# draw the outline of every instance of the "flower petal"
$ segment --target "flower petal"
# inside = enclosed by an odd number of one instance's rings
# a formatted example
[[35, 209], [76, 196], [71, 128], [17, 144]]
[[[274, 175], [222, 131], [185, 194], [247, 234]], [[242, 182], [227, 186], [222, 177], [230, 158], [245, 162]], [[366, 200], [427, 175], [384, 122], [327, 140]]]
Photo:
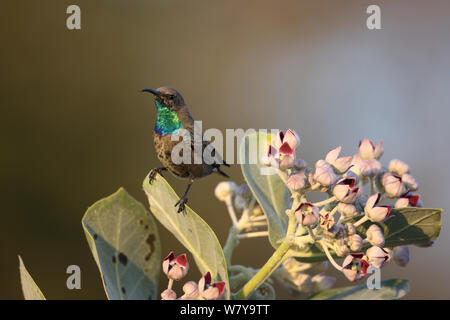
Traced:
[[292, 149], [294, 150], [300, 142], [300, 139], [296, 132], [290, 129], [288, 129], [285, 134], [283, 140], [284, 143], [287, 142], [291, 148]]
[[332, 164], [337, 160], [342, 148], [341, 146], [338, 147], [328, 152], [326, 156], [325, 161], [326, 161], [330, 164]]

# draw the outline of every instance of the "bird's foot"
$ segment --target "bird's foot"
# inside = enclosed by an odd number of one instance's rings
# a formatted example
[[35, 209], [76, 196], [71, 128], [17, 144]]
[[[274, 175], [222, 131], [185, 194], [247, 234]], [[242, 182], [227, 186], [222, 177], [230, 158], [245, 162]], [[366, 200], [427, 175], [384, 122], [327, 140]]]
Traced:
[[162, 177], [162, 171], [164, 171], [168, 169], [165, 167], [159, 167], [151, 170], [149, 174], [149, 183], [152, 184], [155, 179], [157, 174], [160, 174]]
[[186, 197], [181, 197], [177, 203], [175, 205], [176, 208], [178, 205], [178, 209], [177, 211], [178, 213], [185, 212], [186, 208], [185, 210], [185, 205], [188, 201], [188, 198]]

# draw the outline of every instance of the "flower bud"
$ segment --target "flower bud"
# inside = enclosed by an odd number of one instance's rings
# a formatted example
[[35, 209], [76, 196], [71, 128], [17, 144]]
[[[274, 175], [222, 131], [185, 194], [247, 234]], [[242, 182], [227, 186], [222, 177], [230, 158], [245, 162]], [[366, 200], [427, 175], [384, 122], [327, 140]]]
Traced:
[[175, 258], [174, 252], [170, 252], [168, 256], [163, 260], [162, 267], [163, 271], [169, 279], [175, 280], [179, 280], [186, 276], [187, 272], [188, 272], [189, 266], [186, 256], [186, 254], [182, 254]]
[[234, 198], [234, 206], [236, 210], [240, 213], [245, 209], [247, 205], [247, 201], [242, 197], [240, 195], [236, 195]]
[[346, 203], [353, 203], [356, 199], [358, 195], [359, 188], [354, 188], [355, 183], [357, 179], [351, 178], [342, 178], [342, 179], [338, 181], [334, 187], [332, 192], [338, 201]]
[[379, 142], [376, 147], [373, 145], [372, 141], [371, 141], [366, 138], [360, 142], [358, 150], [359, 156], [364, 160], [376, 158], [374, 159], [380, 159], [384, 152], [384, 149], [382, 141]]
[[216, 186], [215, 191], [215, 197], [221, 201], [225, 201], [228, 199], [233, 196], [237, 189], [237, 187], [236, 183], [228, 181], [223, 181], [225, 182], [221, 182]]
[[321, 167], [325, 166], [323, 167], [329, 167], [331, 168], [329, 164], [324, 160], [321, 159], [319, 160], [315, 163], [315, 168]]
[[409, 207], [407, 206], [414, 207], [422, 207], [422, 204], [420, 200], [420, 196], [417, 194], [407, 193], [398, 198], [394, 206], [396, 208]]
[[335, 222], [333, 215], [330, 214], [330, 212], [325, 212], [327, 213], [320, 213], [320, 226], [326, 230], [328, 230], [330, 229], [334, 226]]
[[373, 224], [367, 229], [366, 234], [366, 238], [372, 246], [377, 246], [381, 247], [384, 245], [385, 241], [382, 230], [375, 224]]
[[175, 291], [174, 291], [171, 289], [165, 289], [161, 294], [162, 301], [163, 300], [175, 300], [177, 297]]
[[314, 180], [321, 184], [323, 186], [329, 186], [335, 183], [337, 179], [337, 177], [330, 165], [326, 163], [323, 165], [316, 166], [314, 173], [314, 177], [313, 175]]
[[359, 214], [359, 213], [356, 209], [356, 208], [353, 204], [349, 204], [343, 203], [342, 202], [338, 204], [337, 209], [338, 212], [345, 217], [345, 218], [354, 216]]
[[291, 155], [294, 153], [295, 149], [300, 142], [300, 138], [294, 130], [288, 129], [285, 134], [281, 131], [279, 131], [275, 139], [275, 141], [274, 146], [279, 150], [280, 154], [287, 155]]
[[410, 257], [410, 251], [408, 246], [401, 246], [394, 248], [394, 254], [393, 252], [394, 257], [394, 259], [393, 257], [395, 263], [402, 267], [404, 267], [409, 263]]
[[413, 176], [409, 174], [405, 174], [402, 176], [402, 180], [406, 187], [409, 191], [416, 191], [418, 188], [419, 187], [418, 184]]
[[345, 276], [346, 276], [348, 280], [352, 282], [357, 281], [364, 277], [367, 273], [367, 270], [370, 264], [364, 259], [364, 255], [361, 253], [355, 253], [353, 254], [349, 254], [344, 260], [342, 266], [343, 270], [342, 271]]
[[305, 202], [300, 204], [298, 208], [295, 211], [295, 216], [299, 224], [306, 226], [310, 226], [313, 225], [317, 223], [319, 219], [319, 208], [315, 206], [308, 202]]
[[353, 172], [356, 176], [360, 177], [361, 175], [361, 171], [360, 169], [362, 160], [358, 154], [355, 154], [352, 159], [350, 167], [350, 171], [346, 173], [349, 174], [347, 173]]
[[375, 148], [374, 155], [375, 159], [379, 160], [383, 155], [384, 153], [384, 146], [382, 141], [380, 140], [377, 144]]
[[388, 167], [389, 171], [394, 173], [400, 176], [409, 172], [409, 168], [407, 164], [402, 161], [397, 159], [392, 159], [394, 160], [391, 160]]
[[362, 160], [360, 164], [360, 169], [361, 175], [365, 176], [366, 177], [372, 177], [376, 175], [381, 170], [381, 166], [380, 162], [375, 159], [368, 159], [366, 160]]
[[339, 155], [341, 150], [340, 146], [328, 152], [328, 153], [325, 159], [326, 161], [336, 169], [337, 173], [343, 173], [347, 171], [350, 167], [352, 161], [352, 157], [344, 157], [338, 158]]
[[383, 175], [382, 179], [382, 183], [386, 193], [390, 198], [398, 197], [405, 193], [405, 187], [400, 176], [395, 175], [390, 173], [387, 173]]
[[349, 250], [346, 244], [345, 243], [344, 239], [338, 239], [335, 244], [334, 248], [337, 256], [342, 257], [348, 255], [349, 251]]
[[199, 294], [203, 299], [210, 300], [215, 300], [219, 299], [222, 295], [224, 291], [225, 286], [225, 282], [220, 282], [212, 283], [211, 280], [211, 276], [210, 272], [208, 272], [203, 275], [198, 284]]
[[194, 281], [187, 281], [183, 286], [183, 291], [187, 297], [194, 299], [198, 297], [199, 293], [198, 286]]
[[295, 158], [293, 155], [282, 155], [281, 157], [280, 155], [279, 165], [279, 169], [283, 171], [284, 171], [293, 167]]
[[356, 230], [355, 226], [351, 223], [346, 223], [345, 225], [345, 229], [347, 233], [348, 236], [354, 235], [356, 234]]
[[364, 209], [364, 211], [369, 220], [373, 222], [379, 222], [383, 221], [387, 218], [389, 217], [389, 213], [391, 212], [392, 207], [388, 206], [379, 206], [377, 205], [380, 199], [380, 194], [378, 193], [373, 195], [368, 199]]
[[294, 168], [297, 170], [302, 170], [306, 168], [307, 167], [307, 163], [303, 160], [299, 158], [296, 158], [294, 161]]
[[377, 246], [373, 246], [367, 250], [366, 253], [367, 259], [368, 257], [368, 262], [375, 267], [380, 268], [381, 268], [388, 259], [389, 257], [388, 251], [384, 249]]
[[394, 208], [399, 208], [408, 207], [409, 205], [409, 199], [407, 198], [401, 197], [403, 198], [398, 198], [396, 202], [395, 203]]
[[331, 289], [334, 285], [336, 281], [335, 277], [326, 276], [323, 272], [312, 277], [313, 291], [318, 292], [327, 290]]
[[296, 191], [299, 191], [303, 189], [306, 185], [306, 178], [305, 173], [302, 172], [291, 175], [288, 179], [286, 183], [289, 189]]
[[351, 251], [356, 251], [361, 250], [361, 249], [363, 245], [363, 241], [361, 237], [357, 234], [352, 234], [354, 235], [349, 236], [348, 241], [349, 246]]
[[236, 193], [238, 195], [245, 199], [251, 199], [252, 195], [252, 193], [248, 185], [246, 184], [242, 184], [237, 188]]

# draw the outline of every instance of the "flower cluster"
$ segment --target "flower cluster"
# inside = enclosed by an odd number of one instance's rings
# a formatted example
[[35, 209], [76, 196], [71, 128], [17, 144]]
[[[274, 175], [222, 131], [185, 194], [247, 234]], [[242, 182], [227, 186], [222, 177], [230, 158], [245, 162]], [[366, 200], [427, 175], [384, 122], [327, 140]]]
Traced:
[[[210, 272], [206, 272], [201, 278], [198, 283], [191, 281], [186, 282], [183, 286], [183, 290], [184, 294], [178, 299], [185, 300], [216, 300], [221, 298], [224, 292], [225, 286], [225, 282], [212, 282]], [[177, 299], [176, 292], [172, 289], [173, 281], [178, 281], [186, 276], [189, 268], [189, 264], [187, 260], [186, 254], [182, 254], [177, 257], [171, 251], [168, 256], [163, 260], [162, 267], [163, 271], [169, 279], [168, 288], [161, 293], [162, 300], [173, 300]]]
[[[358, 152], [352, 156], [340, 156], [342, 148], [338, 147], [328, 152], [325, 158], [316, 162], [314, 168], [307, 168], [305, 162], [295, 157], [295, 149], [301, 141], [293, 130], [287, 130], [285, 134], [281, 130], [268, 147], [268, 151], [261, 157], [261, 163], [275, 168], [293, 195], [294, 201], [293, 211], [298, 225], [295, 242], [301, 248], [307, 243], [317, 243], [323, 249], [331, 263], [351, 281], [357, 281], [365, 276], [370, 265], [379, 269], [387, 262], [392, 260], [401, 266], [406, 266], [409, 260], [409, 247], [384, 248], [385, 241], [383, 231], [378, 224], [391, 218], [393, 208], [421, 206], [420, 196], [417, 194], [418, 184], [410, 173], [408, 165], [402, 161], [395, 159], [389, 162], [388, 167], [383, 167], [380, 160], [385, 150], [381, 141], [375, 146], [370, 140], [364, 139], [359, 143]], [[322, 201], [313, 203], [306, 200], [306, 192], [319, 191], [327, 194], [328, 198]], [[301, 274], [290, 275], [298, 285], [304, 287], [311, 287], [311, 279]], [[341, 265], [335, 261], [331, 252], [344, 259]], [[364, 229], [359, 227], [364, 224]]]

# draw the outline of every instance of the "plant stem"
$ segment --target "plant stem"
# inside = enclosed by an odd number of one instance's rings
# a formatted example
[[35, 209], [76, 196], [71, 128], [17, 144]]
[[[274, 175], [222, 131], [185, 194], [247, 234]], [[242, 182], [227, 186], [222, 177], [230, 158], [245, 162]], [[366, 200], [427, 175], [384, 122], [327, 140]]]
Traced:
[[359, 226], [368, 220], [367, 216], [365, 214], [365, 216], [361, 218], [361, 219], [354, 223], [354, 227], [358, 227]]
[[247, 238], [260, 237], [267, 236], [269, 235], [268, 231], [260, 231], [258, 232], [254, 232], [242, 234], [238, 234], [237, 237], [239, 239]]
[[[289, 221], [287, 233], [285, 238], [281, 244], [265, 264], [256, 274], [249, 282], [247, 282], [241, 290], [233, 296], [233, 299], [246, 299], [250, 295], [272, 274], [279, 266], [282, 262], [285, 255], [289, 250], [292, 244], [292, 240], [291, 239], [295, 232], [296, 225], [296, 221], [292, 208], [289, 214]], [[299, 197], [295, 197], [293, 207], [297, 206], [298, 198]]]
[[238, 223], [238, 222], [234, 208], [232, 202], [232, 198], [230, 197], [229, 196], [225, 202], [229, 213], [229, 214], [234, 226], [237, 227]]
[[231, 258], [233, 251], [238, 244], [239, 244], [239, 240], [237, 236], [239, 232], [238, 228], [233, 225], [230, 229], [226, 242], [223, 248], [223, 251], [227, 265], [227, 266], [231, 266]]
[[313, 244], [316, 240], [314, 233], [311, 227], [312, 226], [307, 226], [307, 229], [310, 236], [313, 242]]
[[253, 216], [248, 219], [252, 222], [262, 221], [267, 220], [266, 216], [264, 215], [260, 216], [255, 216], [257, 217]]
[[330, 253], [327, 245], [320, 242], [321, 245], [324, 250], [325, 253], [327, 257], [330, 262], [337, 270], [342, 271], [342, 267], [336, 263], [336, 262]]
[[285, 240], [278, 248], [271, 257], [266, 263], [250, 281], [246, 283], [242, 289], [232, 298], [236, 299], [245, 299], [255, 290], [277, 269], [281, 263], [283, 257], [289, 249], [291, 245], [290, 242]]
[[313, 205], [318, 207], [323, 206], [336, 200], [335, 196], [331, 197], [323, 201], [319, 202], [313, 203]]
[[250, 222], [248, 225], [249, 229], [250, 228], [262, 227], [267, 226], [267, 222], [265, 221], [261, 221], [259, 222]]
[[167, 290], [168, 289], [172, 289], [173, 284], [174, 280], [173, 279], [169, 279], [168, 284]]

